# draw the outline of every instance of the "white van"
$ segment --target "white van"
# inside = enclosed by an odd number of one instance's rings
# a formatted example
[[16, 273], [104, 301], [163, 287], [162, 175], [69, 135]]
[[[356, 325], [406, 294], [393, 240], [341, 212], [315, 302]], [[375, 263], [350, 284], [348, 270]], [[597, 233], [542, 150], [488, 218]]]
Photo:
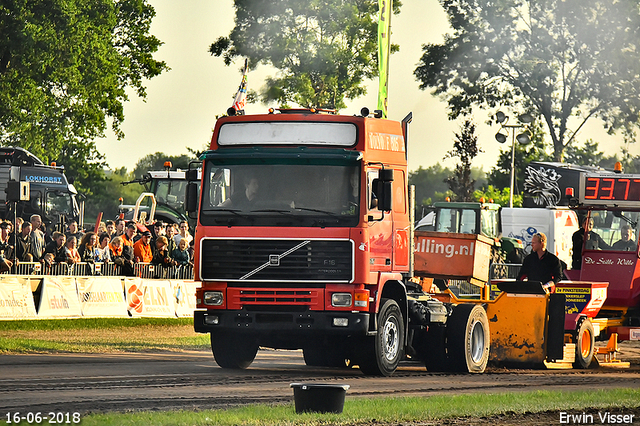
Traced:
[[501, 208], [503, 236], [522, 239], [526, 255], [531, 252], [531, 237], [540, 231], [548, 237], [547, 250], [553, 253], [561, 260], [570, 266], [572, 261], [572, 234], [579, 229], [578, 217], [574, 211], [564, 207], [550, 207], [546, 208]]

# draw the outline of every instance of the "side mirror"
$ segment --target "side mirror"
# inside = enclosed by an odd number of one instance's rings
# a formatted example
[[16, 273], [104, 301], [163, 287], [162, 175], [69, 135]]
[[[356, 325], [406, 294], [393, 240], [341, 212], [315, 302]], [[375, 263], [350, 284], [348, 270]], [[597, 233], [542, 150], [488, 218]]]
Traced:
[[186, 181], [191, 182], [199, 180], [198, 175], [198, 169], [190, 169], [186, 171], [185, 172]]
[[185, 209], [189, 214], [197, 212], [198, 206], [198, 186], [196, 182], [190, 181], [188, 182], [185, 197]]
[[378, 184], [378, 192], [379, 196], [378, 205], [378, 209], [382, 211], [388, 211], [392, 210], [392, 182], [388, 181], [379, 181]]
[[378, 174], [378, 178], [374, 182], [376, 185], [376, 193], [378, 196], [378, 202], [377, 206], [379, 210], [384, 211], [388, 211], [392, 210], [392, 183], [394, 179], [394, 169], [383, 169], [385, 168], [379, 170]]
[[378, 174], [378, 178], [382, 181], [385, 182], [392, 182], [394, 179], [394, 170], [392, 169], [380, 169]]

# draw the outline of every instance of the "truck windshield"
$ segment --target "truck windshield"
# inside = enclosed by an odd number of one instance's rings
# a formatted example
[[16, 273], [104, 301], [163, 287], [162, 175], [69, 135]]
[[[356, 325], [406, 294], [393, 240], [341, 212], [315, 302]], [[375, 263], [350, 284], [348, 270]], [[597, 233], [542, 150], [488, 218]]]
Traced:
[[460, 233], [473, 234], [477, 233], [476, 226], [477, 210], [458, 208], [444, 208], [439, 211], [437, 220], [436, 229], [437, 232], [445, 232]]
[[590, 249], [627, 251], [633, 251], [637, 250], [640, 212], [620, 211], [606, 211], [592, 211], [590, 214], [590, 219], [593, 223], [593, 227], [592, 231], [598, 235], [590, 238], [586, 241], [585, 248]]
[[71, 215], [75, 212], [72, 208], [72, 203], [70, 194], [59, 191], [51, 191], [47, 193], [47, 199], [46, 206], [48, 214], [66, 214]]
[[244, 226], [352, 226], [358, 223], [360, 184], [359, 166], [295, 164], [245, 164], [218, 166], [208, 162], [203, 180], [201, 218], [203, 225]]
[[159, 204], [165, 204], [178, 211], [184, 212], [184, 201], [187, 182], [186, 180], [173, 180], [168, 179], [157, 181], [157, 186], [155, 192], [156, 199]]

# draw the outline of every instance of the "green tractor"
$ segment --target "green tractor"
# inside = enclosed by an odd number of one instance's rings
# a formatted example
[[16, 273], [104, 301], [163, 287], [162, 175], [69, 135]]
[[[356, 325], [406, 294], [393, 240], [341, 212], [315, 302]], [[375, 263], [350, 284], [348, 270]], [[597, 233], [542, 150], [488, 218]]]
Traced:
[[522, 241], [514, 238], [504, 237], [502, 233], [501, 206], [494, 203], [470, 202], [439, 202], [434, 204], [434, 211], [433, 230], [437, 232], [444, 232], [474, 234], [481, 234], [494, 240], [494, 245], [492, 251], [492, 263], [502, 263], [521, 264], [524, 256], [524, 247]]

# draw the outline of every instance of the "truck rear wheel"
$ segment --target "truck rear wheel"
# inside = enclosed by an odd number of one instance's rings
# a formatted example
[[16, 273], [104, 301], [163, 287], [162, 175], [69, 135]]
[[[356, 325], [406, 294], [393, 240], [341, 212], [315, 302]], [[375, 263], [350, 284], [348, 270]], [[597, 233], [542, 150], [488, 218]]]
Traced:
[[404, 323], [401, 311], [396, 301], [389, 299], [381, 299], [381, 307], [378, 316], [378, 329], [374, 338], [368, 339], [362, 350], [358, 363], [361, 371], [367, 375], [389, 376], [394, 373], [403, 354], [404, 344]]
[[210, 334], [211, 346], [214, 358], [216, 362], [221, 368], [230, 369], [244, 369], [251, 365], [257, 353], [258, 345], [252, 339], [245, 336], [228, 333], [222, 333]]
[[444, 325], [431, 325], [428, 330], [421, 336], [425, 341], [420, 343], [420, 349], [419, 357], [424, 363], [428, 372], [446, 372], [450, 371], [450, 365], [447, 354], [446, 329]]
[[589, 318], [585, 318], [580, 323], [577, 328], [575, 340], [575, 360], [573, 364], [573, 368], [586, 369], [590, 366], [593, 359], [594, 354], [595, 338], [593, 325]]
[[448, 358], [452, 371], [475, 373], [481, 373], [485, 370], [489, 357], [490, 338], [488, 318], [485, 311], [480, 305], [468, 304], [461, 304], [454, 307], [452, 314], [447, 323], [447, 334]]

